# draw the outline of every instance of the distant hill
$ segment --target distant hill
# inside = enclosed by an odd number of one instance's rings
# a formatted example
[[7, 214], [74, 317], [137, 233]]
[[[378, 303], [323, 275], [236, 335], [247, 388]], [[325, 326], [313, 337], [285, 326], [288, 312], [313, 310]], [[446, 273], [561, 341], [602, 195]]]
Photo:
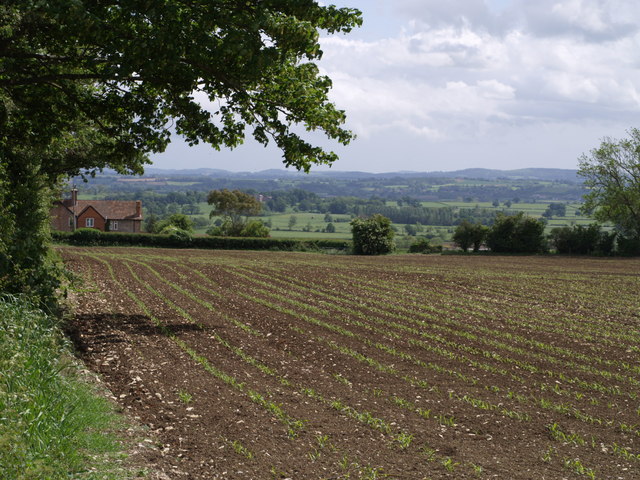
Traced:
[[146, 169], [146, 176], [183, 176], [187, 177], [204, 176], [215, 178], [235, 178], [268, 179], [303, 177], [307, 176], [316, 178], [323, 177], [339, 179], [393, 178], [397, 177], [406, 178], [459, 178], [489, 180], [505, 179], [514, 180], [526, 180], [557, 181], [573, 183], [579, 183], [580, 179], [577, 175], [577, 170], [567, 169], [539, 168], [530, 168], [510, 170], [505, 170], [474, 168], [452, 171], [418, 172], [396, 172], [374, 173], [354, 171], [312, 171], [310, 175], [292, 170], [272, 169], [255, 172], [233, 172], [220, 169], [201, 168], [197, 169], [160, 169], [151, 167]]
[[571, 169], [535, 168], [530, 168], [511, 170], [500, 170], [492, 169], [475, 168], [448, 172], [430, 172], [425, 176], [436, 177], [448, 177], [469, 178], [489, 180], [493, 180], [503, 178], [514, 180], [524, 179], [529, 180], [559, 181], [566, 182], [579, 182], [581, 181], [577, 174], [577, 170]]

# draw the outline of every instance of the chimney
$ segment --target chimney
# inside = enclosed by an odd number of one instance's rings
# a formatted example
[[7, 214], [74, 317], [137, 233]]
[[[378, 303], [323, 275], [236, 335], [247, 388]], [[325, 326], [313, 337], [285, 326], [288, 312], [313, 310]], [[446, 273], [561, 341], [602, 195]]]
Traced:
[[141, 201], [139, 200], [137, 201], [136, 202], [136, 216], [137, 218], [141, 218], [142, 216], [142, 212]]
[[71, 191], [71, 202], [72, 206], [76, 206], [77, 204], [77, 199], [78, 191], [74, 186]]

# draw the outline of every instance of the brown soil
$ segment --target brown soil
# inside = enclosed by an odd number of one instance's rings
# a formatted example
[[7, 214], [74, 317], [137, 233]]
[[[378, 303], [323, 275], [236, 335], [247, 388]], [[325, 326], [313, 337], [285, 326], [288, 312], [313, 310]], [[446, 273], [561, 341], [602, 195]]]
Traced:
[[288, 253], [60, 248], [69, 267], [84, 279], [83, 289], [73, 297], [75, 316], [67, 328], [85, 365], [99, 374], [119, 404], [150, 431], [156, 448], [139, 450], [150, 470], [172, 479], [456, 478], [549, 479], [577, 478], [640, 479], [640, 436], [639, 261], [540, 257], [394, 256], [370, 258]]

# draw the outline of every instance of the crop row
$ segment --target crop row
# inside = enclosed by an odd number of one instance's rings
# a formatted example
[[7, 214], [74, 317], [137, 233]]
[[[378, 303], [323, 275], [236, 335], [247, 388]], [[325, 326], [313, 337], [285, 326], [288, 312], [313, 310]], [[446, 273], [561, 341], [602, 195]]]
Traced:
[[[253, 402], [282, 424], [292, 442], [303, 442], [311, 460], [320, 462], [330, 454], [315, 437], [329, 435], [333, 470], [346, 472], [340, 465], [349, 465], [361, 475], [368, 469], [372, 476], [394, 471], [395, 466], [431, 462], [435, 472], [461, 471], [476, 476], [501, 472], [468, 442], [468, 438], [483, 438], [506, 452], [516, 452], [515, 438], [526, 437], [527, 451], [519, 460], [544, 472], [558, 468], [584, 476], [638, 469], [638, 396], [637, 365], [611, 357], [597, 343], [605, 330], [600, 315], [589, 318], [584, 339], [552, 339], [559, 331], [575, 332], [580, 321], [577, 314], [555, 316], [547, 311], [532, 316], [532, 303], [512, 307], [508, 300], [474, 293], [469, 298], [478, 299], [478, 308], [462, 296], [464, 277], [458, 277], [461, 289], [441, 289], [442, 271], [432, 271], [428, 281], [416, 282], [416, 268], [392, 268], [367, 274], [367, 266], [340, 264], [335, 270], [322, 264], [320, 256], [298, 256], [295, 271], [289, 271], [289, 261], [270, 263], [252, 255], [215, 257], [202, 255], [184, 258], [88, 251], [84, 257], [108, 271], [113, 283], [125, 292], [131, 302], [202, 369]], [[338, 416], [369, 429], [369, 440], [395, 452], [389, 462], [378, 462], [369, 457], [355, 460], [350, 443], [337, 441], [335, 431], [316, 433], [316, 411], [323, 417]], [[192, 331], [175, 330], [164, 319], [172, 315], [198, 327]], [[254, 453], [242, 443], [226, 442], [246, 458]], [[432, 440], [440, 435], [445, 443], [462, 445], [456, 453]], [[540, 437], [538, 425], [545, 425], [547, 434]], [[206, 343], [206, 339], [216, 342], [218, 351]], [[529, 316], [521, 323], [518, 318], [528, 312]], [[615, 307], [623, 309], [629, 298]], [[219, 347], [229, 352], [222, 358]], [[306, 398], [302, 406], [296, 398]], [[278, 341], [286, 344], [284, 353]]]

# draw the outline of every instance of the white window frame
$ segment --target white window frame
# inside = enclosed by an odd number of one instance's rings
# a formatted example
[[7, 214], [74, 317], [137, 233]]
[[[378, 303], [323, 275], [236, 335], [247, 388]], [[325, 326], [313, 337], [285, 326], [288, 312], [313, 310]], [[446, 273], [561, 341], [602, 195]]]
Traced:
[[93, 217], [89, 217], [85, 219], [85, 226], [88, 228], [94, 228], [95, 223]]
[[110, 223], [110, 230], [115, 231], [119, 230], [118, 229], [118, 221], [116, 221], [112, 220]]

